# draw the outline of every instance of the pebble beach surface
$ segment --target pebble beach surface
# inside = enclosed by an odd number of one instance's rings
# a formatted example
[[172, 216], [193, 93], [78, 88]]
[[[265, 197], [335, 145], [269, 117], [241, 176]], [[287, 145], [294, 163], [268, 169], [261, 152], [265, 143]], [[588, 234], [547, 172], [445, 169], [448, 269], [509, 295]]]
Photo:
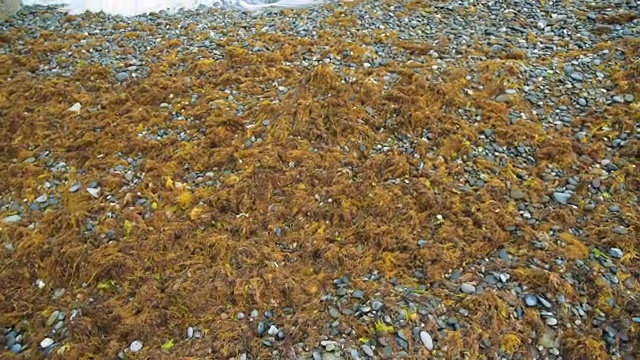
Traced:
[[636, 1], [393, 1], [353, 0], [300, 9], [251, 7], [252, 11], [240, 11], [236, 4], [125, 17], [100, 13], [68, 14], [56, 7], [27, 6], [0, 27], [0, 283], [0, 357], [32, 358], [171, 359], [640, 359], [640, 7]]

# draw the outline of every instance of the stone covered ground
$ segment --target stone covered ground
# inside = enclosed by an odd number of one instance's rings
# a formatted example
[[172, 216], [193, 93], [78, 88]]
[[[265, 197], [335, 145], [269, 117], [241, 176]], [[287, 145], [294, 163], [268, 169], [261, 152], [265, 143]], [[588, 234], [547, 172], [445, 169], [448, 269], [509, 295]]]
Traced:
[[248, 14], [237, 10], [208, 8], [127, 18], [91, 13], [73, 16], [51, 7], [27, 7], [0, 27], [0, 320], [1, 358], [255, 359], [638, 359], [640, 355], [640, 167], [640, 9], [635, 1], [480, 1], [357, 0], [310, 9]]

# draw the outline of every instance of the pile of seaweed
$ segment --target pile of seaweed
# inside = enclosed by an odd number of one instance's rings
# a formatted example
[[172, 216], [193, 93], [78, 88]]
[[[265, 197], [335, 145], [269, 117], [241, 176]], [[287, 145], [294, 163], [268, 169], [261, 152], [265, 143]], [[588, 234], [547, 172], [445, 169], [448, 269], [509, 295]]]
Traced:
[[[179, 52], [183, 40], [166, 41], [151, 53], [147, 76], [119, 82], [108, 67], [82, 62], [70, 76], [34, 76], [51, 52], [71, 51], [82, 57], [82, 47], [65, 50], [82, 35], [58, 33], [27, 40], [18, 27], [0, 36], [0, 43], [12, 47], [23, 41], [31, 52], [0, 54], [0, 192], [3, 205], [12, 203], [27, 207], [45, 192], [60, 201], [37, 211], [12, 210], [5, 205], [1, 218], [19, 212], [21, 221], [1, 224], [0, 241], [16, 245], [1, 254], [0, 322], [4, 326], [19, 326], [30, 334], [30, 356], [36, 356], [39, 340], [48, 335], [46, 316], [55, 308], [82, 310], [69, 325], [70, 336], [55, 355], [64, 358], [111, 358], [134, 339], [144, 340], [146, 358], [228, 358], [245, 352], [256, 358], [268, 358], [275, 348], [290, 355], [293, 343], [316, 347], [333, 321], [322, 295], [335, 293], [334, 280], [348, 275], [351, 287], [384, 300], [390, 307], [405, 296], [388, 281], [363, 281], [373, 271], [397, 283], [427, 289], [414, 299], [437, 297], [450, 309], [463, 306], [472, 313], [467, 326], [440, 339], [435, 353], [449, 359], [491, 357], [501, 348], [526, 359], [534, 347], [530, 333], [543, 333], [545, 325], [535, 310], [527, 309], [522, 322], [510, 317], [518, 300], [508, 291], [492, 290], [473, 296], [462, 295], [443, 284], [454, 269], [466, 269], [462, 279], [475, 280], [474, 266], [504, 248], [513, 256], [537, 258], [550, 264], [561, 255], [568, 265], [579, 259], [590, 268], [577, 285], [568, 283], [556, 266], [548, 270], [504, 263], [515, 281], [551, 294], [562, 291], [570, 302], [590, 298], [609, 319], [626, 319], [637, 311], [637, 291], [611, 287], [599, 275], [605, 270], [591, 257], [593, 249], [624, 248], [619, 278], [639, 277], [640, 213], [637, 204], [640, 177], [637, 142], [614, 154], [621, 166], [615, 176], [599, 178], [611, 201], [622, 208], [616, 217], [602, 205], [587, 212], [581, 200], [570, 206], [551, 204], [537, 206], [539, 223], [524, 222], [507, 184], [521, 184], [511, 158], [503, 167], [469, 155], [473, 146], [480, 146], [479, 128], [461, 117], [458, 109], [473, 107], [483, 112], [482, 123], [502, 146], [525, 142], [536, 149], [537, 164], [528, 168], [532, 180], [521, 186], [532, 204], [552, 194], [555, 185], [540, 181], [550, 164], [568, 176], [591, 177], [583, 157], [604, 158], [603, 140], [613, 131], [634, 130], [638, 107], [608, 107], [584, 121], [591, 130], [591, 142], [580, 143], [569, 130], [548, 132], [537, 121], [508, 122], [510, 107], [528, 108], [528, 102], [501, 103], [493, 100], [503, 87], [496, 70], [509, 77], [519, 59], [488, 59], [476, 68], [487, 87], [469, 96], [467, 68], [450, 68], [439, 75], [441, 81], [429, 81], [433, 62], [391, 63], [378, 67], [359, 67], [339, 72], [326, 62], [313, 67], [291, 66], [314, 49], [325, 48], [327, 55], [349, 51], [357, 57], [378, 40], [375, 35], [363, 35], [359, 44], [343, 42], [328, 30], [312, 40], [262, 33], [246, 41], [270, 49], [257, 54], [237, 45], [232, 36], [219, 40], [222, 57], [212, 61], [206, 52]], [[599, 328], [590, 331], [562, 330], [562, 350], [569, 359], [607, 357]], [[269, 309], [287, 338], [272, 348], [264, 346], [252, 322], [237, 320], [235, 313]], [[418, 157], [393, 147], [385, 152], [370, 151], [396, 134], [420, 140], [427, 128], [431, 137], [415, 144]], [[622, 65], [614, 78], [640, 99], [639, 62]], [[353, 328], [353, 340], [377, 337], [375, 323], [343, 316], [340, 326]], [[468, 163], [491, 175], [483, 187], [460, 191]], [[600, 46], [625, 51], [628, 59], [639, 59], [639, 39], [621, 39]], [[551, 249], [533, 250], [529, 243], [545, 232], [557, 234]], [[203, 341], [183, 341], [186, 327], [198, 324], [204, 331]], [[429, 52], [421, 45], [385, 38], [414, 53]], [[86, 185], [97, 181], [101, 192], [70, 191], [74, 183]], [[159, 140], [143, 136], [172, 128], [176, 134]], [[419, 314], [410, 315], [408, 328], [428, 322]], [[137, 163], [133, 176], [112, 169], [129, 167]], [[392, 87], [384, 79], [390, 72], [399, 76]], [[486, 337], [493, 346], [482, 351], [477, 345]], [[621, 235], [612, 230], [622, 223], [629, 231]], [[207, 174], [204, 179], [189, 179], [193, 172]], [[582, 228], [582, 237], [572, 236], [571, 228]], [[54, 289], [65, 289], [64, 295], [52, 299]], [[578, 186], [575, 195], [588, 194], [585, 186]], [[75, 102], [83, 106], [81, 111], [68, 111]], [[422, 280], [414, 277], [417, 270], [428, 273]], [[174, 338], [171, 350], [159, 346]], [[637, 323], [631, 336], [639, 343]], [[66, 171], [51, 169], [63, 161]], [[414, 358], [429, 356], [424, 348]], [[419, 246], [417, 240], [425, 239], [429, 246]], [[327, 22], [345, 21], [342, 15]], [[126, 36], [144, 36], [142, 30]], [[38, 278], [46, 285], [33, 286]]]

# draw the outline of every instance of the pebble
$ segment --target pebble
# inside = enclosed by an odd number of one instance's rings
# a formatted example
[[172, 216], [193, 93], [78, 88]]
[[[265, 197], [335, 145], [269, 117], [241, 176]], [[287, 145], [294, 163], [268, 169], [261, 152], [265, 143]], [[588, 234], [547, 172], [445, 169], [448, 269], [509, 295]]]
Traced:
[[129, 74], [126, 72], [120, 72], [116, 74], [115, 77], [118, 82], [122, 82], [128, 79], [129, 78]]
[[51, 313], [46, 322], [47, 326], [51, 326], [58, 320], [58, 316], [60, 313], [60, 312], [56, 310]]
[[538, 298], [536, 296], [529, 294], [527, 294], [524, 299], [525, 300], [525, 304], [529, 307], [533, 307], [537, 306], [538, 302]]
[[560, 192], [554, 192], [553, 195], [554, 199], [559, 203], [565, 205], [567, 204], [571, 196], [571, 194]]
[[361, 347], [364, 353], [369, 357], [373, 358], [375, 354], [374, 353], [372, 349], [368, 344], [365, 344], [361, 346]]
[[352, 297], [358, 299], [362, 299], [364, 296], [364, 292], [361, 290], [356, 290], [352, 293]]
[[431, 336], [428, 332], [424, 331], [421, 331], [420, 334], [420, 338], [422, 342], [426, 349], [430, 351], [433, 350], [434, 346], [433, 341]]
[[96, 198], [99, 198], [100, 194], [100, 188], [90, 187], [88, 189], [87, 187], [87, 191], [92, 197]]
[[371, 306], [374, 311], [379, 311], [384, 305], [384, 304], [381, 300], [375, 299], [377, 300], [373, 300]]
[[623, 252], [621, 249], [617, 248], [610, 248], [609, 251], [609, 255], [614, 258], [618, 259], [622, 258], [623, 254]]
[[129, 349], [131, 352], [136, 353], [140, 351], [143, 347], [143, 343], [137, 339], [130, 344]]
[[469, 283], [464, 283], [460, 288], [461, 291], [466, 294], [471, 294], [476, 292], [476, 288], [473, 284]]
[[556, 326], [558, 324], [558, 320], [556, 318], [552, 317], [545, 319], [545, 323], [550, 326]]
[[187, 328], [187, 339], [189, 339], [193, 338], [194, 332], [193, 326], [192, 328], [191, 326]]
[[17, 343], [16, 343], [9, 347], [9, 349], [12, 353], [17, 354], [21, 353], [23, 349], [23, 347], [21, 344]]
[[55, 341], [51, 338], [47, 337], [42, 340], [41, 340], [40, 344], [39, 344], [42, 349], [45, 349], [54, 344]]
[[19, 222], [22, 219], [20, 215], [14, 214], [15, 215], [10, 215], [3, 218], [2, 222], [6, 224], [11, 224]]

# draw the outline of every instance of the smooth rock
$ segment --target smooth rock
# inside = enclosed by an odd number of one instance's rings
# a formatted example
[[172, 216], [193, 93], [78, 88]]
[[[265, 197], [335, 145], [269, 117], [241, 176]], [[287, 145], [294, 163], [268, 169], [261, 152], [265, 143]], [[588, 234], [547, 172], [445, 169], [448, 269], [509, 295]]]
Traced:
[[100, 196], [100, 188], [94, 188], [90, 187], [92, 188], [87, 188], [87, 191], [92, 197], [97, 198]]
[[47, 326], [51, 326], [58, 320], [58, 316], [60, 312], [56, 310], [51, 313], [46, 322]]
[[137, 339], [130, 344], [129, 349], [131, 352], [136, 353], [140, 351], [143, 347], [143, 343]]
[[533, 307], [537, 306], [538, 302], [538, 298], [536, 296], [529, 294], [527, 294], [524, 299], [525, 303], [528, 307]]
[[374, 353], [372, 349], [369, 345], [365, 344], [361, 346], [361, 347], [364, 353], [369, 357], [373, 358], [375, 354]]
[[559, 203], [565, 205], [567, 204], [571, 196], [571, 194], [560, 192], [554, 192], [553, 194], [553, 198]]
[[614, 258], [618, 259], [622, 258], [623, 254], [623, 252], [621, 249], [617, 248], [610, 248], [609, 251], [609, 255]]
[[22, 219], [20, 215], [14, 214], [15, 215], [10, 215], [3, 218], [2, 222], [6, 224], [11, 224], [19, 222]]
[[122, 82], [129, 78], [129, 74], [126, 72], [120, 72], [116, 74], [115, 77], [117, 81]]
[[46, 337], [39, 344], [42, 349], [46, 349], [47, 348], [53, 344], [54, 344], [54, 340], [52, 338]]
[[424, 331], [421, 331], [420, 334], [420, 338], [422, 342], [426, 349], [430, 351], [433, 350], [434, 347], [433, 340], [431, 336], [428, 332]]
[[18, 354], [22, 352], [23, 348], [21, 344], [17, 343], [16, 343], [9, 347], [10, 352], [15, 353], [13, 354]]
[[463, 293], [470, 294], [471, 294], [476, 292], [476, 288], [473, 284], [467, 283], [465, 283], [461, 285], [460, 289]]

